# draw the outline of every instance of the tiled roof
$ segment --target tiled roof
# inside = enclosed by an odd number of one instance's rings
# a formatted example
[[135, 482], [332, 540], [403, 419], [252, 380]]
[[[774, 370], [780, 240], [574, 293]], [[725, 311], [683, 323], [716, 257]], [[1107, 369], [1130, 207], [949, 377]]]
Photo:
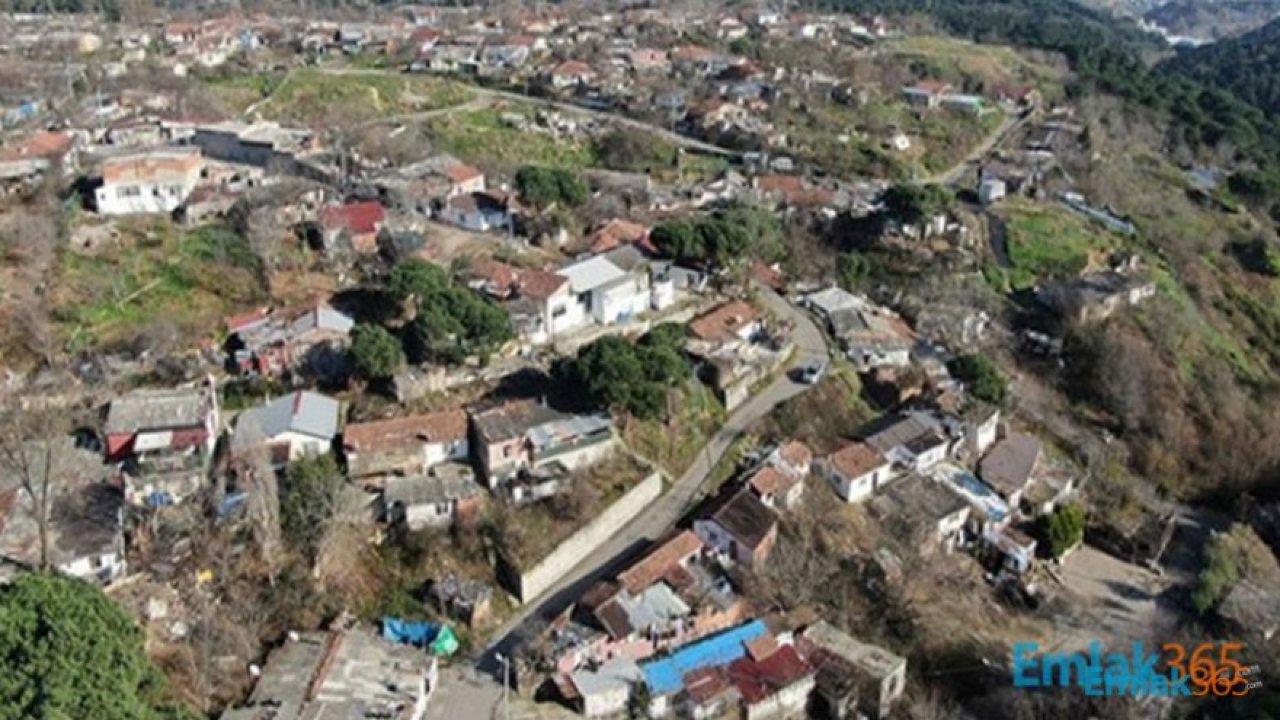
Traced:
[[338, 206], [330, 206], [321, 210], [320, 215], [321, 223], [327, 228], [345, 228], [354, 234], [367, 234], [376, 232], [385, 215], [385, 211], [382, 205], [376, 201], [366, 201]]
[[767, 465], [750, 477], [749, 484], [756, 493], [762, 496], [773, 494], [784, 493], [800, 480], [788, 476], [775, 467]]
[[997, 443], [981, 461], [979, 465], [979, 473], [982, 479], [1006, 496], [1011, 496], [1025, 488], [1029, 481], [1042, 452], [1042, 444], [1035, 436], [1020, 433], [1011, 435]]
[[777, 523], [777, 515], [758, 498], [753, 494], [744, 490], [735, 494], [723, 505], [710, 516], [715, 522], [744, 547], [751, 549], [758, 548]]
[[685, 530], [663, 544], [626, 570], [618, 575], [618, 580], [628, 592], [637, 593], [663, 577], [669, 568], [702, 549], [702, 542], [692, 531]]
[[454, 183], [463, 183], [483, 176], [483, 172], [475, 167], [464, 164], [457, 164], [445, 169], [444, 174], [448, 179]]
[[568, 283], [568, 279], [556, 273], [539, 270], [520, 270], [518, 276], [517, 281], [520, 293], [524, 297], [540, 300], [544, 300], [550, 297], [562, 287]]
[[801, 680], [814, 672], [813, 668], [800, 656], [793, 646], [785, 645], [763, 660], [755, 660], [744, 657], [733, 662], [729, 667], [729, 673], [746, 703], [755, 704], [773, 696], [778, 692]]
[[343, 437], [344, 447], [357, 452], [374, 452], [392, 450], [428, 442], [458, 441], [466, 438], [468, 424], [466, 412], [462, 408], [438, 412], [370, 422], [350, 424], [344, 430]]
[[884, 457], [872, 447], [862, 442], [853, 442], [829, 456], [829, 463], [846, 478], [856, 478], [889, 463]]
[[794, 467], [799, 467], [807, 465], [811, 463], [813, 457], [813, 453], [805, 443], [798, 441], [790, 441], [779, 448], [779, 456], [786, 462]]
[[689, 327], [692, 334], [701, 340], [728, 340], [736, 336], [742, 329], [759, 320], [760, 313], [744, 300], [734, 300], [719, 306], [690, 322]]

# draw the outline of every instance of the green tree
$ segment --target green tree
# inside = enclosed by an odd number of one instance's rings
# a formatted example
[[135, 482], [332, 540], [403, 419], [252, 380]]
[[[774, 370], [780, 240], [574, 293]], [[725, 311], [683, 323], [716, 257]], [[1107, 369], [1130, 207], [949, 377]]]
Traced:
[[165, 700], [165, 677], [146, 659], [142, 633], [122, 609], [90, 583], [42, 572], [21, 575], [9, 586], [0, 591], [0, 720], [39, 718], [167, 719], [195, 718], [189, 710]]
[[985, 356], [969, 354], [960, 356], [952, 360], [948, 367], [951, 374], [965, 383], [970, 393], [979, 400], [997, 405], [1003, 404], [1007, 395], [1007, 383], [997, 365]]
[[400, 341], [382, 326], [365, 323], [355, 325], [351, 332], [351, 346], [350, 351], [355, 369], [358, 375], [368, 380], [389, 378], [395, 374], [404, 362], [404, 353]]
[[397, 264], [388, 277], [387, 288], [398, 301], [404, 302], [412, 298], [418, 313], [406, 334], [405, 348], [410, 359], [416, 362], [428, 361], [455, 364], [462, 362], [468, 354], [490, 352], [513, 337], [513, 331], [506, 312], [489, 299], [455, 283], [444, 269], [419, 259], [410, 259]]
[[871, 263], [863, 253], [851, 252], [840, 255], [837, 259], [837, 276], [840, 287], [848, 291], [853, 291], [860, 287], [869, 275], [871, 270]]
[[287, 471], [280, 506], [281, 525], [286, 537], [292, 544], [310, 557], [314, 556], [336, 512], [345, 481], [339, 468], [332, 455], [326, 454], [300, 460], [291, 464]]
[[1078, 505], [1070, 504], [1059, 507], [1043, 520], [1043, 534], [1048, 543], [1048, 550], [1052, 557], [1060, 557], [1067, 551], [1083, 540], [1085, 525], [1085, 516], [1083, 511]]
[[950, 191], [943, 186], [933, 185], [897, 184], [889, 188], [885, 193], [883, 199], [886, 210], [894, 217], [904, 222], [912, 224], [919, 223], [949, 209], [953, 202], [954, 198]]
[[589, 197], [589, 191], [585, 182], [572, 172], [559, 168], [539, 166], [524, 166], [517, 170], [515, 178], [516, 187], [522, 199], [529, 204], [539, 209], [544, 209], [554, 204], [576, 207], [583, 205]]
[[1276, 560], [1270, 549], [1249, 526], [1237, 522], [1228, 531], [1215, 533], [1205, 547], [1205, 564], [1192, 595], [1192, 603], [1202, 613], [1217, 605], [1241, 579], [1263, 577], [1265, 585], [1270, 586], [1277, 576]]
[[658, 135], [650, 132], [628, 128], [617, 128], [598, 137], [593, 144], [593, 151], [600, 165], [608, 169], [633, 172], [651, 172], [659, 168], [672, 166], [676, 156], [676, 147]]
[[576, 357], [563, 360], [553, 369], [556, 377], [565, 387], [578, 389], [590, 404], [600, 409], [626, 411], [641, 419], [660, 417], [665, 411], [668, 389], [687, 379], [692, 371], [682, 352], [683, 329], [670, 323], [657, 327], [634, 344], [616, 335], [602, 338], [582, 348]]

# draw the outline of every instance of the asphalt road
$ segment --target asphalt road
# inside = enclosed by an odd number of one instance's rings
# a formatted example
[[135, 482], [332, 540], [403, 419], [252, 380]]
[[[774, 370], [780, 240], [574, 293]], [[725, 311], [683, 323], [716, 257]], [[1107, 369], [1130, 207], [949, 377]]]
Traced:
[[[809, 387], [795, 382], [784, 372], [757, 394], [732, 412], [724, 425], [698, 455], [692, 466], [672, 484], [666, 493], [540, 597], [528, 602], [521, 612], [496, 633], [492, 642], [481, 654], [473, 668], [457, 668], [444, 672], [441, 688], [429, 705], [427, 718], [441, 720], [463, 717], [489, 718], [494, 716], [502, 694], [500, 655], [509, 654], [530, 635], [540, 629], [541, 621], [562, 611], [596, 581], [614, 574], [672, 528], [688, 512], [705, 480], [735, 439], [780, 403], [805, 391]], [[772, 290], [760, 287], [758, 291], [762, 301], [779, 321], [792, 323], [796, 353], [795, 366], [813, 359], [828, 359], [829, 353], [823, 333], [808, 315]]]

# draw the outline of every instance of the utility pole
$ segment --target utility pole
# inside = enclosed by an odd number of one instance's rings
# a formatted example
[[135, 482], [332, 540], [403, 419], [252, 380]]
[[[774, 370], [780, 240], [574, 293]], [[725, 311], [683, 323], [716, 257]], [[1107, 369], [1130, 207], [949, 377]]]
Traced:
[[510, 680], [509, 676], [510, 666], [510, 659], [502, 653], [496, 653], [496, 658], [503, 664], [503, 694], [502, 696], [504, 720], [510, 720], [510, 702], [509, 698], [510, 690]]

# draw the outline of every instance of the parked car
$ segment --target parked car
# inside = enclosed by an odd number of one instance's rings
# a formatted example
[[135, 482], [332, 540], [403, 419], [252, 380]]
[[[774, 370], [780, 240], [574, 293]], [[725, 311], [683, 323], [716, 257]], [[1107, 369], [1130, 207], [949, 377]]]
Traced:
[[822, 360], [813, 360], [798, 368], [796, 375], [797, 381], [806, 384], [813, 385], [818, 383], [824, 375], [827, 368], [827, 363]]

